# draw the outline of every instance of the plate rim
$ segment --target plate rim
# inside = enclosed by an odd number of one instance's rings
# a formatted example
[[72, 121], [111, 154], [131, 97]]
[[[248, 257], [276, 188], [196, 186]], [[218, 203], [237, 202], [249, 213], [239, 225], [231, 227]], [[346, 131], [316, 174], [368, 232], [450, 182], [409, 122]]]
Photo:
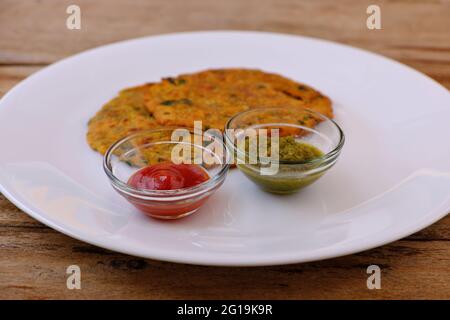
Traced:
[[[329, 247], [315, 250], [315, 254], [312, 254], [306, 258], [301, 258], [291, 253], [274, 255], [272, 254], [270, 260], [266, 257], [252, 257], [252, 261], [240, 262], [233, 259], [227, 259], [219, 258], [216, 254], [212, 258], [205, 255], [199, 260], [192, 261], [192, 258], [180, 257], [175, 255], [180, 251], [170, 251], [169, 254], [153, 254], [149, 256], [134, 250], [127, 250], [123, 249], [119, 246], [111, 245], [106, 242], [98, 241], [95, 239], [86, 240], [84, 236], [81, 236], [49, 220], [20, 202], [0, 184], [0, 192], [9, 200], [20, 209], [28, 215], [47, 226], [63, 234], [71, 237], [77, 240], [115, 252], [142, 258], [168, 262], [195, 265], [221, 267], [258, 267], [295, 264], [326, 260], [345, 256], [377, 248], [401, 239], [417, 232], [433, 224], [448, 215], [448, 209], [443, 209], [442, 213], [432, 214], [432, 218], [416, 220], [419, 221], [404, 230], [400, 233], [393, 234], [380, 240], [368, 242], [364, 245], [343, 248], [339, 248], [332, 253]], [[450, 208], [450, 196], [445, 203], [440, 207], [445, 208]], [[326, 252], [321, 254], [321, 250]]]

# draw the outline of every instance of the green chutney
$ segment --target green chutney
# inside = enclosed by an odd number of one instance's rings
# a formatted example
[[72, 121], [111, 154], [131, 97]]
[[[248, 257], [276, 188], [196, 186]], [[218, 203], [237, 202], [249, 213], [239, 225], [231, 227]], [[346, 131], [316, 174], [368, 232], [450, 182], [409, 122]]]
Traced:
[[[293, 135], [279, 138], [279, 155], [278, 172], [273, 175], [263, 175], [260, 173], [261, 163], [254, 164], [242, 163], [237, 164], [238, 168], [252, 181], [264, 190], [272, 193], [285, 194], [296, 192], [302, 188], [308, 186], [322, 176], [324, 172], [323, 169], [313, 173], [307, 172], [319, 167], [320, 163], [308, 162], [322, 157], [324, 154], [320, 149], [308, 143], [296, 141]], [[271, 152], [270, 139], [268, 139], [268, 155], [270, 156]], [[283, 163], [283, 161], [289, 161], [294, 163]]]

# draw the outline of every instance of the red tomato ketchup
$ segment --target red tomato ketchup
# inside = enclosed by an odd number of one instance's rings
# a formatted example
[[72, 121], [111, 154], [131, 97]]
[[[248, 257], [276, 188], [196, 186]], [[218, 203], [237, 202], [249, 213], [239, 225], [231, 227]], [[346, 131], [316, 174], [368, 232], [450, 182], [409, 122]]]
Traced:
[[208, 173], [200, 166], [192, 164], [159, 163], [157, 164], [145, 167], [134, 173], [129, 179], [128, 184], [138, 189], [157, 190], [171, 190], [192, 187], [209, 180]]
[[[210, 179], [207, 171], [200, 166], [192, 164], [176, 164], [168, 162], [164, 162], [142, 168], [133, 174], [128, 180], [128, 184], [134, 188], [148, 190], [174, 190], [187, 188], [196, 186]], [[165, 198], [162, 196], [160, 201], [156, 200], [137, 199], [134, 197], [127, 197], [130, 202], [136, 207], [151, 217], [166, 219], [174, 219], [189, 214], [197, 209], [207, 200], [207, 196], [199, 198], [187, 198], [181, 201], [170, 201], [170, 197]]]

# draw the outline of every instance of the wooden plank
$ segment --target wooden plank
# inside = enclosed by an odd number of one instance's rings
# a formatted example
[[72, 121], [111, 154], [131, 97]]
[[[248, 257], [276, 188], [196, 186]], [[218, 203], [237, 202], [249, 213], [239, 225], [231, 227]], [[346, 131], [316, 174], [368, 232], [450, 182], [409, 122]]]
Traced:
[[419, 0], [415, 1], [377, 1], [382, 11], [382, 30], [368, 30], [366, 26], [366, 7], [374, 2], [370, 0], [345, 0], [341, 1], [327, 0], [316, 1], [284, 0], [271, 1], [249, 0], [245, 1], [235, 0], [220, 1], [198, 0], [154, 0], [150, 1], [140, 0], [129, 1], [125, 0], [77, 0], [82, 12], [82, 30], [68, 30], [65, 25], [67, 16], [66, 7], [74, 2], [70, 0], [2, 0], [0, 4], [0, 64], [23, 64], [50, 63], [67, 56], [96, 46], [126, 39], [156, 34], [186, 31], [227, 29], [254, 30], [299, 34], [342, 42], [386, 54], [394, 58], [401, 58], [413, 54], [415, 59], [449, 61], [450, 39], [448, 32], [450, 28], [450, 3], [446, 1]]
[[42, 68], [38, 66], [0, 66], [0, 99], [8, 91], [21, 81], [30, 75]]
[[[246, 299], [264, 298], [271, 299], [326, 299], [349, 298], [369, 299], [376, 298], [407, 298], [416, 299], [429, 298], [450, 299], [450, 283], [448, 279], [450, 264], [450, 216], [412, 236], [389, 245], [350, 256], [318, 262], [285, 266], [249, 268], [227, 268], [194, 266], [149, 260], [116, 253], [89, 245], [63, 235], [41, 224], [23, 213], [0, 195], [0, 246], [1, 250], [0, 271], [0, 298], [13, 298], [50, 299], [54, 298], [147, 299], [170, 299], [191, 298], [229, 299], [233, 298]], [[380, 265], [382, 272], [382, 290], [368, 290], [366, 286], [366, 268], [372, 264]], [[66, 268], [73, 264], [80, 266], [82, 273], [82, 289], [78, 291], [66, 289]]]
[[[321, 299], [354, 298], [366, 299], [379, 298], [433, 298], [450, 299], [450, 289], [448, 279], [448, 270], [450, 262], [450, 247], [439, 241], [399, 241], [393, 244], [359, 254], [320, 262], [282, 266], [254, 268], [233, 268], [193, 266], [141, 259], [108, 251], [87, 245], [45, 228], [8, 228], [7, 232], [1, 231], [2, 261], [0, 268], [0, 298], [37, 298], [41, 299], [60, 298], [76, 298], [177, 299], [181, 298], [202, 299], [228, 299], [232, 298], [247, 299], [261, 298], [274, 299]], [[372, 264], [380, 265], [382, 272], [382, 290], [368, 290], [366, 286], [366, 267]], [[82, 290], [68, 290], [66, 286], [66, 268], [73, 263], [81, 267]]]

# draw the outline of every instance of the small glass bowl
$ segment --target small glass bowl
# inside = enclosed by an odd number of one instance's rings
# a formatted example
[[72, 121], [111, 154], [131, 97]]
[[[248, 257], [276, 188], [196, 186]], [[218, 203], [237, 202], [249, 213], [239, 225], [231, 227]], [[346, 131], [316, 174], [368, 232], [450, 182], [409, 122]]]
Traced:
[[[183, 139], [173, 140], [172, 135], [175, 129], [179, 132], [180, 128], [163, 128], [159, 129], [141, 131], [126, 137], [113, 144], [106, 152], [103, 163], [104, 170], [115, 190], [143, 213], [153, 218], [166, 219], [177, 219], [191, 214], [198, 210], [206, 201], [223, 183], [229, 168], [229, 153], [224, 144], [221, 136], [207, 133], [198, 133], [186, 128], [181, 128], [186, 135], [190, 137], [189, 142]], [[210, 179], [193, 187], [170, 190], [152, 190], [135, 188], [127, 183], [130, 177], [137, 171], [149, 165], [164, 162], [173, 162], [172, 150], [176, 145], [189, 146], [192, 151], [189, 157], [196, 164], [202, 167], [208, 174]], [[218, 148], [211, 148], [210, 143], [215, 143]]]
[[[257, 108], [242, 112], [230, 118], [226, 125], [225, 140], [237, 163], [237, 167], [252, 181], [264, 190], [272, 193], [283, 194], [293, 193], [313, 183], [335, 164], [339, 156], [345, 140], [343, 131], [334, 121], [319, 113], [305, 108], [279, 107]], [[285, 161], [281, 160], [275, 161], [278, 168], [275, 174], [269, 175], [261, 173], [271, 165], [267, 164], [268, 158], [258, 157], [255, 164], [248, 163], [249, 153], [237, 146], [237, 133], [249, 128], [260, 129], [279, 129], [279, 137], [290, 135], [298, 142], [303, 142], [313, 146], [322, 151], [323, 155], [308, 161]]]

